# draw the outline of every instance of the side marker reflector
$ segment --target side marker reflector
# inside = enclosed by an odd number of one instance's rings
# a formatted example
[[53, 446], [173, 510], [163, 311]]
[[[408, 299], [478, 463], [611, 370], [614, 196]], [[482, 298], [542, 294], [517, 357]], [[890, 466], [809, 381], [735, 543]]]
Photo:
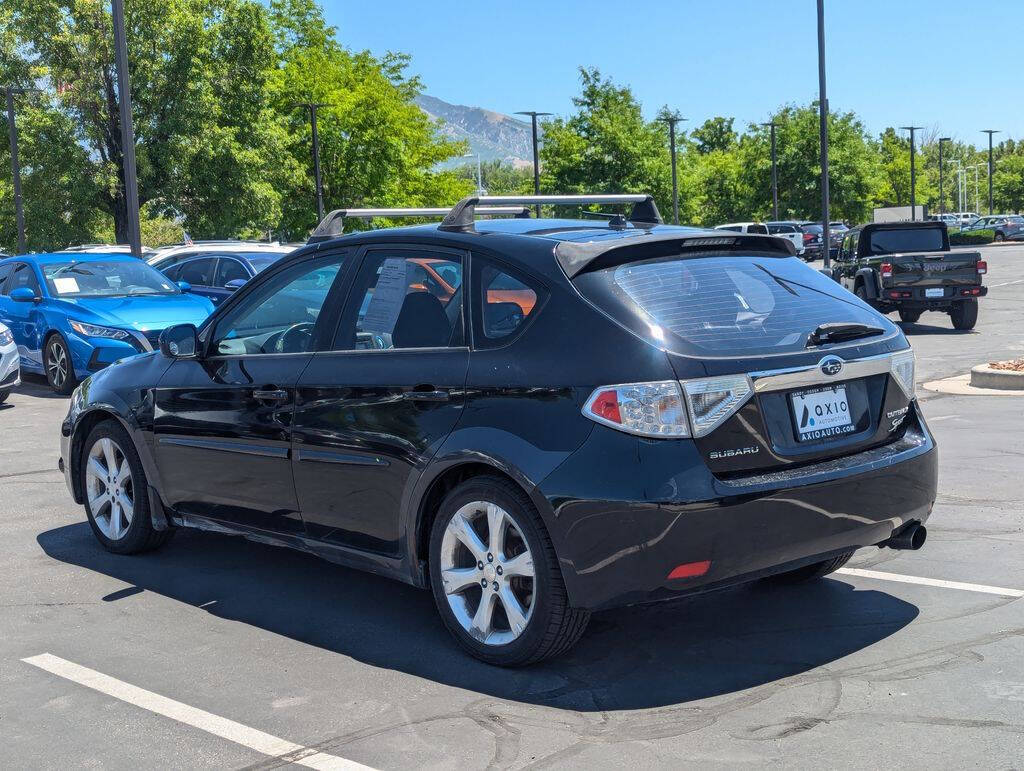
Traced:
[[668, 580], [702, 576], [707, 573], [711, 565], [711, 561], [708, 560], [681, 564], [674, 568], [667, 576]]

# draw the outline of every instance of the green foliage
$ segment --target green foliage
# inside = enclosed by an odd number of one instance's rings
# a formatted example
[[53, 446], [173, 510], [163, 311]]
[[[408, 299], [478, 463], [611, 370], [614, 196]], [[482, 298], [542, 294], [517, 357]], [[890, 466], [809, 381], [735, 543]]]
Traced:
[[996, 162], [996, 167], [993, 177], [993, 196], [996, 207], [999, 211], [1005, 211], [1020, 212], [1024, 207], [1024, 148], [1021, 154], [1010, 154], [1006, 155]]
[[995, 231], [988, 229], [983, 229], [964, 232], [949, 233], [949, 240], [951, 245], [981, 245], [993, 242], [995, 235]]
[[[481, 177], [484, 189], [492, 195], [533, 194], [533, 176], [532, 167], [517, 166], [498, 160], [482, 162], [480, 166]], [[468, 163], [453, 170], [458, 179], [470, 182], [475, 191], [477, 180], [477, 167], [475, 163]]]
[[[380, 58], [343, 49], [314, 0], [273, 0], [268, 6], [254, 0], [140, 0], [126, 4], [126, 27], [132, 88], [140, 202], [154, 223], [178, 222], [196, 237], [265, 235], [269, 231], [300, 239], [316, 224], [309, 123], [296, 102], [319, 101], [329, 105], [320, 111], [321, 154], [326, 207], [450, 204], [473, 188], [451, 172], [434, 173], [435, 164], [463, 152], [463, 145], [439, 139], [431, 122], [412, 101], [421, 87], [417, 78], [405, 75], [409, 58], [390, 54]], [[92, 239], [111, 225], [118, 242], [127, 238], [119, 110], [108, 4], [87, 0], [8, 0], [0, 10], [0, 83], [39, 84], [57, 98], [43, 98], [39, 111], [19, 106], [25, 188], [24, 193], [30, 248], [49, 248]], [[9, 248], [15, 239], [9, 176], [0, 185], [0, 245]]]
[[541, 149], [542, 192], [567, 194], [580, 193], [650, 192], [654, 195], [662, 212], [671, 211], [671, 179], [666, 127], [662, 123], [643, 119], [641, 106], [628, 87], [620, 87], [602, 76], [598, 70], [581, 68], [582, 93], [573, 99], [577, 112], [567, 119], [559, 118], [544, 123], [544, 142]]
[[704, 155], [717, 151], [727, 152], [733, 150], [738, 142], [738, 133], [733, 129], [734, 119], [719, 116], [707, 120], [700, 126], [691, 131], [691, 138], [695, 143], [697, 152]]

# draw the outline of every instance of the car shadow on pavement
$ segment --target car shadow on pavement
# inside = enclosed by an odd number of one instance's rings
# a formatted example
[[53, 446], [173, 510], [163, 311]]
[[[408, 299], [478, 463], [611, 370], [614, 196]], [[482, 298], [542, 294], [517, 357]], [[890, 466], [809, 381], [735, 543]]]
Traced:
[[663, 707], [737, 692], [809, 671], [872, 645], [902, 629], [918, 615], [918, 607], [878, 590], [857, 590], [835, 579], [784, 587], [761, 583], [659, 605], [625, 608], [595, 614], [584, 638], [565, 656], [528, 668], [503, 671], [476, 661], [461, 651], [441, 624], [429, 592], [291, 551], [218, 534], [184, 531], [157, 553], [131, 557], [108, 554], [95, 540], [86, 522], [44, 531], [36, 539], [49, 557], [131, 583], [133, 587], [106, 595], [102, 600], [119, 601], [147, 590], [191, 605], [222, 618], [237, 621], [381, 667], [502, 699], [584, 712]]
[[908, 336], [937, 335], [958, 336], [980, 334], [977, 330], [958, 330], [948, 326], [932, 325], [920, 322], [897, 322], [897, 324], [904, 332]]

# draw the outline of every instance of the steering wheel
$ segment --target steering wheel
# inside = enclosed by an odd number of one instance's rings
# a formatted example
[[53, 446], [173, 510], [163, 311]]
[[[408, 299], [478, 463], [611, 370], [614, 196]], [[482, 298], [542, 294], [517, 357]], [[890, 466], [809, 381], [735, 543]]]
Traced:
[[292, 325], [282, 333], [273, 344], [273, 352], [278, 353], [300, 352], [308, 350], [311, 341], [314, 324], [310, 322], [301, 322]]

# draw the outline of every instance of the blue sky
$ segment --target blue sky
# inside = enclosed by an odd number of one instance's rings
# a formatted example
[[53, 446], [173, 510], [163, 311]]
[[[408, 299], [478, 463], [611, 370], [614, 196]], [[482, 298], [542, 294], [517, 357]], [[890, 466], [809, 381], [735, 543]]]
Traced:
[[[618, 83], [631, 85], [650, 117], [665, 103], [698, 123], [714, 115], [736, 116], [738, 126], [765, 119], [774, 108], [786, 102], [806, 103], [817, 96], [815, 0], [655, 0], [634, 4], [596, 0], [569, 2], [527, 0], [487, 3], [411, 0], [321, 0], [326, 14], [346, 46], [380, 54], [391, 49], [412, 55], [412, 70], [423, 78], [426, 92], [450, 102], [483, 107], [507, 113], [532, 109], [568, 114], [579, 85], [577, 67], [595, 66]], [[987, 141], [979, 129], [1002, 129], [995, 139], [1024, 137], [1024, 49], [1015, 38], [1024, 20], [1024, 4], [1017, 0], [988, 0], [977, 4], [939, 0], [826, 0], [827, 89], [832, 109], [853, 109], [873, 134], [888, 125], [921, 125], [981, 146]]]

